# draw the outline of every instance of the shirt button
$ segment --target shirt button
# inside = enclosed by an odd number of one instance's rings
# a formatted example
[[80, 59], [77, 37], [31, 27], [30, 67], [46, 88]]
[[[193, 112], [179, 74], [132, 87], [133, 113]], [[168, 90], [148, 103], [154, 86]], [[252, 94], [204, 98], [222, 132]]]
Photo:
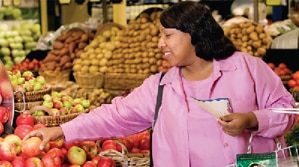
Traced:
[[224, 143], [224, 146], [225, 148], [229, 146], [229, 144], [228, 143]]

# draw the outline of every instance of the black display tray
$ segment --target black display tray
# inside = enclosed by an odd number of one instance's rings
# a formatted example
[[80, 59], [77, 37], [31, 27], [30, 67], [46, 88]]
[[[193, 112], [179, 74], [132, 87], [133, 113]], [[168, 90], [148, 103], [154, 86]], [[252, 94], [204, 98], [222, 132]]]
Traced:
[[277, 65], [280, 63], [285, 63], [288, 67], [290, 69], [293, 71], [295, 71], [299, 70], [299, 49], [270, 49], [268, 50], [267, 50], [266, 54], [263, 58], [264, 61], [268, 63], [269, 62], [271, 62]]

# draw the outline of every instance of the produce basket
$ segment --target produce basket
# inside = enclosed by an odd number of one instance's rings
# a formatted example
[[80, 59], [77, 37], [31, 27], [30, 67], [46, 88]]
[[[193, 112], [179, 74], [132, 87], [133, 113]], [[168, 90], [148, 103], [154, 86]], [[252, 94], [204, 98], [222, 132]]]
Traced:
[[47, 88], [39, 91], [35, 91], [27, 92], [18, 91], [14, 93], [14, 99], [16, 103], [24, 103], [37, 101], [41, 101], [44, 95], [49, 93], [51, 92], [51, 88], [49, 85]]
[[40, 70], [39, 73], [39, 75], [43, 76], [48, 84], [55, 84], [60, 82], [69, 81], [71, 70], [57, 71], [44, 71]]
[[36, 106], [38, 106], [42, 104], [42, 101], [35, 101], [33, 102], [24, 102], [26, 103], [22, 102], [15, 102], [14, 104], [15, 110], [21, 111], [28, 110]]
[[141, 85], [145, 78], [149, 77], [149, 74], [125, 74], [111, 73], [107, 73], [105, 74], [104, 87], [105, 89], [120, 90], [127, 90], [132, 89]]
[[113, 159], [116, 163], [116, 166], [119, 167], [149, 167], [150, 165], [150, 159], [149, 154], [135, 153], [129, 153], [127, 149], [121, 141], [117, 140], [115, 141], [122, 146], [122, 152], [117, 151], [112, 149], [110, 150], [101, 151], [99, 154], [101, 156], [109, 157]]
[[[34, 116], [35, 124], [41, 123], [48, 127], [57, 126], [58, 126], [71, 120], [75, 118], [79, 115], [83, 113], [87, 113], [90, 111], [88, 110], [83, 111], [85, 112], [75, 113], [71, 113], [66, 115], [52, 115], [38, 116]], [[46, 107], [42, 106], [36, 106], [32, 108], [31, 109], [26, 111], [27, 113], [31, 114], [37, 110], [42, 110], [46, 112], [47, 113], [51, 113], [53, 114], [53, 111], [50, 109]]]
[[76, 72], [76, 73], [73, 74], [76, 82], [80, 87], [85, 88], [91, 88], [93, 89], [98, 88], [102, 88], [104, 83], [104, 74], [99, 73], [93, 74], [84, 74]]

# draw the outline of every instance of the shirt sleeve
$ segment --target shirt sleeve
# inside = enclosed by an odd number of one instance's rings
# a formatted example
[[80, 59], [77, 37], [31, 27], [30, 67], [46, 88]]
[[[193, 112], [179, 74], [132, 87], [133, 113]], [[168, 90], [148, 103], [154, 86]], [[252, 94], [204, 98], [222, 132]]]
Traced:
[[117, 96], [112, 100], [111, 104], [103, 104], [99, 107], [85, 114], [81, 114], [74, 119], [68, 122], [61, 125], [65, 136], [65, 141], [68, 142], [84, 140], [91, 140], [115, 137], [121, 137], [126, 136], [143, 131], [151, 126], [154, 114], [154, 110], [159, 80], [160, 75], [153, 75], [146, 79], [141, 86], [134, 89], [128, 96], [124, 97]]
[[273, 112], [269, 109], [277, 107], [282, 108], [289, 108], [289, 107], [293, 108], [295, 105], [295, 101], [293, 97], [287, 90], [284, 86], [279, 76], [276, 75], [272, 69], [269, 68], [266, 63], [262, 60], [257, 58], [254, 62], [250, 63], [253, 65], [252, 72], [253, 77], [255, 81], [255, 85], [258, 107], [259, 109], [254, 112], [258, 120], [258, 131], [256, 131], [256, 134], [265, 137], [273, 138], [279, 136], [281, 136], [291, 129], [295, 125], [296, 121], [296, 116], [293, 114], [282, 114]]

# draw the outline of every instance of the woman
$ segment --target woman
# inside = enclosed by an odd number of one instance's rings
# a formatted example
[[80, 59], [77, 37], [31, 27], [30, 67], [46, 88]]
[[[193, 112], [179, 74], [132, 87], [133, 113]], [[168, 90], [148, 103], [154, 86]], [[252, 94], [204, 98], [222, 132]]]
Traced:
[[[278, 114], [271, 111], [271, 107], [295, 107], [295, 102], [293, 98], [284, 87], [279, 77], [259, 58], [237, 51], [230, 40], [225, 37], [222, 29], [213, 18], [209, 10], [198, 2], [185, 1], [173, 5], [163, 12], [160, 19], [161, 25], [160, 31], [161, 35], [158, 45], [164, 54], [163, 58], [173, 66], [165, 75], [160, 83], [164, 86], [163, 98], [153, 135], [153, 144], [152, 148], [154, 167], [213, 166], [222, 167], [236, 162], [236, 154], [247, 152], [248, 141], [251, 134], [254, 133], [253, 144], [253, 152], [266, 152], [276, 150], [274, 138], [278, 138], [284, 143], [283, 135], [295, 125], [295, 115]], [[31, 136], [41, 136], [43, 140], [42, 148], [49, 140], [64, 137], [66, 142], [90, 139], [96, 139], [125, 136], [140, 132], [150, 127], [154, 116], [158, 84], [159, 84], [160, 74], [155, 74], [146, 79], [143, 84], [127, 96], [114, 98], [111, 104], [103, 105], [86, 114], [82, 114], [73, 120], [58, 127], [35, 130], [28, 134], [25, 139]], [[221, 98], [229, 99], [232, 110], [222, 109], [229, 114], [218, 118], [200, 106], [194, 98], [206, 100]]]

